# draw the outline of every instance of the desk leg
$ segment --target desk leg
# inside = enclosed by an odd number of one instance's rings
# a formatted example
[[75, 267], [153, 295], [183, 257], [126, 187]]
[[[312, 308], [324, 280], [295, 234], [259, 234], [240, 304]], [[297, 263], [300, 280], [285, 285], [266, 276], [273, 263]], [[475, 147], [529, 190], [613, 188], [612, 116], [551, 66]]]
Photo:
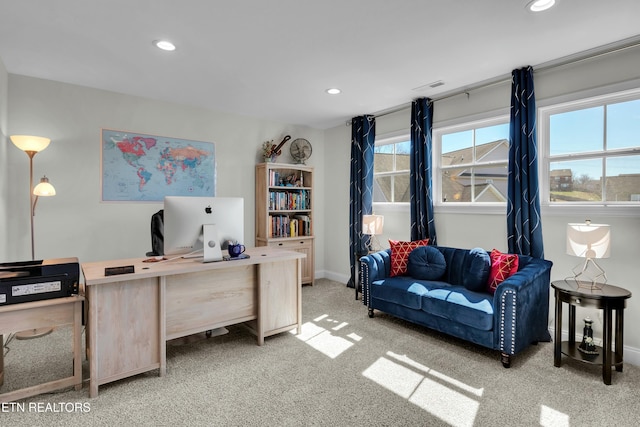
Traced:
[[623, 345], [624, 313], [624, 309], [617, 309], [616, 312], [615, 340], [615, 370], [619, 372], [623, 372]]
[[556, 290], [555, 302], [556, 300], [555, 315], [555, 331], [554, 354], [554, 367], [561, 367], [561, 343], [562, 333], [561, 329], [562, 325], [562, 302], [559, 298], [557, 291]]
[[611, 368], [612, 362], [611, 358], [612, 354], [612, 309], [609, 307], [605, 307], [603, 311], [604, 313], [603, 338], [603, 382], [608, 385], [612, 384], [611, 383]]
[[96, 287], [92, 286], [86, 288], [86, 296], [85, 300], [88, 308], [88, 314], [85, 327], [88, 332], [87, 334], [89, 351], [88, 350], [89, 362], [89, 375], [90, 379], [89, 386], [89, 397], [94, 398], [98, 396], [98, 352], [99, 354], [97, 335], [97, 307], [98, 291]]
[[73, 345], [74, 363], [73, 367], [74, 373], [74, 378], [76, 381], [75, 390], [79, 390], [82, 389], [82, 330], [82, 301], [77, 301], [74, 305]]

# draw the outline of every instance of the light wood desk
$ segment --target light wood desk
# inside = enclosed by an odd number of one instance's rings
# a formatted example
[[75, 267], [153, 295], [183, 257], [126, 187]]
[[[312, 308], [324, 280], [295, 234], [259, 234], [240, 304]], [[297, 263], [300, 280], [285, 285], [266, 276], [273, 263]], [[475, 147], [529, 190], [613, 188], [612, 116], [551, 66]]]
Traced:
[[[267, 247], [247, 248], [248, 259], [207, 263], [194, 259], [180, 259], [159, 263], [143, 263], [144, 258], [87, 263], [82, 264], [87, 312], [87, 350], [90, 366], [90, 397], [96, 397], [100, 385], [158, 368], [160, 377], [166, 373], [166, 341], [180, 337], [243, 322], [256, 334], [258, 345], [263, 345], [265, 337], [294, 329], [301, 333], [301, 260], [306, 256], [298, 252], [280, 250]], [[134, 265], [135, 273], [111, 276], [104, 276], [105, 267]]]
[[[0, 402], [8, 402], [72, 386], [77, 390], [82, 389], [82, 303], [85, 299], [81, 296], [76, 295], [68, 297], [7, 305], [0, 308], [0, 335], [7, 334], [13, 332], [54, 326], [73, 325], [73, 376], [5, 393], [0, 395]], [[0, 371], [4, 371], [1, 366]]]

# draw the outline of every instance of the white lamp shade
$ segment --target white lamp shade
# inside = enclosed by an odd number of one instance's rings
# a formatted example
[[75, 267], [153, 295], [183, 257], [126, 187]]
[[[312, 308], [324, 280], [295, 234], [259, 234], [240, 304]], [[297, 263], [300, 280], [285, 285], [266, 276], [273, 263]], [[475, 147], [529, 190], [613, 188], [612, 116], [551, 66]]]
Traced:
[[14, 135], [9, 137], [14, 145], [18, 148], [23, 151], [39, 152], [43, 150], [48, 146], [50, 142], [49, 138], [35, 136], [21, 135]]
[[33, 190], [33, 194], [37, 196], [56, 196], [56, 191], [52, 184], [49, 183], [49, 179], [45, 176], [40, 180], [40, 182]]
[[379, 235], [383, 233], [384, 216], [380, 215], [363, 215], [363, 228], [362, 233], [368, 235]]
[[566, 251], [569, 255], [586, 258], [609, 258], [610, 254], [610, 226], [606, 224], [590, 224], [570, 223], [567, 225], [566, 244]]

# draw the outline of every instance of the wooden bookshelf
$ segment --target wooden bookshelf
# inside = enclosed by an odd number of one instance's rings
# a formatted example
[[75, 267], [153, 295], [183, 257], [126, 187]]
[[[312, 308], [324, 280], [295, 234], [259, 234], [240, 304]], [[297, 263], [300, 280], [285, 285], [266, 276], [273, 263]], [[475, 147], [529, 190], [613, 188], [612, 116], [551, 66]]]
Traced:
[[313, 284], [314, 278], [314, 242], [313, 219], [313, 167], [302, 165], [275, 163], [261, 163], [256, 166], [256, 222], [255, 226], [256, 234], [255, 246], [266, 246], [296, 251], [305, 254], [306, 258], [302, 260], [302, 284]]

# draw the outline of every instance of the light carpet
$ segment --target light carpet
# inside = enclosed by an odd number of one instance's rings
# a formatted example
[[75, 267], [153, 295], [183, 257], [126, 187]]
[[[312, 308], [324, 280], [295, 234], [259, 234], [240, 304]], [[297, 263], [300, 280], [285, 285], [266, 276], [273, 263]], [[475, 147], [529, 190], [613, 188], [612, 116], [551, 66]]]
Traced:
[[[353, 290], [337, 282], [321, 279], [313, 287], [303, 287], [303, 331], [300, 336], [284, 333], [266, 339], [264, 346], [257, 346], [255, 337], [242, 325], [230, 326], [228, 334], [207, 339], [202, 334], [167, 345], [167, 376], [159, 377], [155, 371], [101, 386], [97, 399], [88, 398], [88, 381], [81, 391], [68, 389], [23, 400], [13, 405], [0, 406], [0, 425], [15, 426], [170, 426], [512, 426], [635, 426], [640, 418], [640, 368], [627, 364], [622, 372], [613, 372], [612, 386], [603, 385], [600, 368], [565, 359], [561, 368], [553, 367], [553, 343], [541, 343], [514, 357], [511, 369], [503, 369], [497, 353], [379, 313], [372, 319], [368, 318], [366, 307], [354, 299]], [[5, 363], [5, 383], [0, 392], [71, 374], [70, 328], [61, 328], [40, 339], [9, 342]]]

